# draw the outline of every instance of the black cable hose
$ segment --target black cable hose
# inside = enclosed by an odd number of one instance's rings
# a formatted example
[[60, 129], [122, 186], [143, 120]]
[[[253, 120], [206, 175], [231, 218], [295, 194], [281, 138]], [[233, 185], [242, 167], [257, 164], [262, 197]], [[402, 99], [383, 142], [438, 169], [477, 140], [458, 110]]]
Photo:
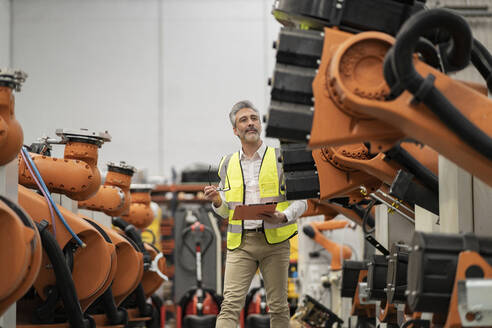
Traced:
[[75, 287], [70, 270], [69, 270], [62, 251], [53, 235], [47, 230], [44, 224], [36, 223], [39, 231], [43, 247], [53, 267], [53, 269], [56, 279], [56, 283], [59, 294], [61, 296], [66, 314], [71, 328], [88, 328], [91, 326], [89, 320], [85, 319], [77, 295]]
[[[437, 69], [441, 70], [441, 64], [439, 56], [438, 51], [435, 47], [432, 42], [422, 36], [418, 41], [416, 47], [415, 51], [420, 54], [421, 60], [427, 64]], [[390, 94], [387, 98], [387, 100], [392, 100], [399, 96], [404, 90], [403, 86], [400, 85], [391, 65], [391, 60], [393, 57], [393, 48], [390, 48], [385, 58], [383, 68], [383, 74], [386, 81], [392, 88], [391, 89]]]
[[374, 218], [370, 213], [370, 211], [368, 212], [361, 206], [357, 204], [351, 206], [348, 208], [354, 210], [358, 216], [362, 219], [366, 216], [366, 220], [365, 224], [369, 227], [372, 228], [375, 226], [375, 222]]
[[427, 39], [422, 37], [418, 40], [415, 51], [420, 54], [422, 60], [427, 64], [439, 70], [441, 65], [438, 52], [434, 45]]
[[401, 165], [409, 172], [415, 176], [422, 184], [430, 189], [434, 193], [438, 194], [439, 190], [439, 186], [438, 177], [431, 171], [417, 160], [403, 148], [398, 144], [385, 153], [388, 158], [396, 162]]
[[421, 328], [426, 328], [430, 327], [430, 322], [429, 320], [417, 319], [412, 319], [405, 322], [401, 325], [401, 328], [407, 328], [411, 325], [414, 325], [411, 327], [415, 328], [418, 328], [423, 327]]
[[46, 299], [42, 305], [36, 308], [35, 313], [35, 319], [42, 323], [51, 322], [55, 322], [55, 311], [59, 302], [59, 295], [58, 290], [56, 286], [47, 286], [44, 291], [45, 291]]
[[150, 255], [146, 249], [142, 240], [140, 232], [138, 231], [136, 227], [122, 219], [113, 217], [112, 220], [112, 224], [124, 231], [127, 236], [138, 246], [139, 250], [143, 253], [144, 257], [144, 269], [148, 269], [152, 260]]
[[112, 224], [116, 226], [125, 232], [125, 234], [129, 237], [136, 243], [140, 250], [140, 251], [144, 251], [145, 249], [142, 239], [140, 234], [134, 226], [128, 223], [124, 220], [120, 218], [112, 218]]
[[[438, 28], [447, 30], [451, 35], [452, 39], [444, 57], [455, 67], [459, 67], [470, 59], [472, 40], [470, 28], [463, 18], [443, 9], [432, 9], [415, 15], [406, 22], [398, 34], [393, 50], [391, 60], [392, 69], [396, 76], [399, 84], [412, 93], [430, 109], [449, 129], [455, 133], [467, 144], [488, 159], [492, 161], [492, 139], [470, 121], [432, 84], [430, 80], [426, 80], [416, 72], [412, 58], [416, 43], [421, 35], [426, 31]], [[425, 82], [429, 88], [424, 93], [420, 90]]]
[[467, 22], [462, 17], [444, 9], [432, 9], [418, 13], [407, 20], [398, 33], [393, 48], [393, 53], [391, 62], [392, 68], [398, 79], [410, 92], [415, 93], [417, 92], [424, 80], [415, 69], [413, 62], [413, 54], [421, 37], [430, 31], [437, 29], [447, 31], [451, 38], [441, 50], [441, 58], [448, 70], [459, 70], [464, 68], [469, 64], [470, 60], [472, 45], [472, 35], [471, 30]]
[[111, 325], [126, 325], [128, 321], [128, 315], [125, 309], [117, 309], [112, 292], [112, 288], [110, 286], [101, 296], [101, 300], [104, 311]]
[[369, 215], [372, 208], [376, 203], [376, 200], [373, 199], [366, 208], [364, 212], [364, 214], [362, 218], [362, 228], [365, 235], [367, 235], [373, 233], [375, 230], [374, 225], [369, 231], [367, 228]]
[[473, 43], [471, 55], [471, 61], [472, 63], [485, 80], [487, 85], [488, 90], [491, 91], [492, 89], [492, 57], [488, 50], [484, 47], [482, 43], [476, 39], [473, 39]]
[[152, 314], [152, 307], [150, 304], [146, 303], [146, 299], [145, 294], [143, 287], [141, 283], [140, 282], [134, 292], [135, 294], [136, 300], [136, 304], [139, 310], [139, 312], [142, 317], [151, 316]]

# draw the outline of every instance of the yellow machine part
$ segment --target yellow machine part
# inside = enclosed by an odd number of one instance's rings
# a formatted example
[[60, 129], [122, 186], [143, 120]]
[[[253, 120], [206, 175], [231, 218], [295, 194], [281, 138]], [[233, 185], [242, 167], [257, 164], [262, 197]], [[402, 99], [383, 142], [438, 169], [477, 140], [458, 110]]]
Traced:
[[298, 261], [298, 235], [296, 235], [290, 239], [290, 261]]
[[157, 214], [154, 218], [151, 224], [147, 228], [143, 230], [141, 234], [143, 242], [145, 242], [151, 244], [156, 247], [159, 251], [162, 251], [161, 246], [161, 241], [160, 243], [161, 237], [160, 228], [162, 217], [162, 212], [161, 208], [157, 205]]

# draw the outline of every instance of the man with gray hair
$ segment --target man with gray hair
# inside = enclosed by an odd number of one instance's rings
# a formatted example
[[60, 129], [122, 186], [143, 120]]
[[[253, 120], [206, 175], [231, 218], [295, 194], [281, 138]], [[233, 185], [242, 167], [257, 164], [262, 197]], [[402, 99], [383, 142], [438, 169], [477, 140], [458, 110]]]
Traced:
[[[287, 289], [290, 248], [289, 239], [297, 234], [297, 220], [307, 208], [307, 201], [286, 202], [282, 165], [278, 161], [280, 150], [265, 145], [260, 136], [261, 130], [260, 114], [250, 101], [245, 100], [235, 104], [229, 114], [234, 133], [240, 140], [242, 146], [239, 151], [223, 157], [219, 166], [220, 187], [210, 186], [204, 187], [204, 197], [213, 203], [213, 210], [222, 217], [229, 219], [227, 238], [227, 254], [224, 284], [224, 299], [216, 324], [218, 328], [236, 328], [240, 312], [245, 303], [245, 298], [255, 273], [259, 267], [264, 280], [270, 317], [270, 328], [284, 328], [289, 326], [290, 314], [287, 299]], [[276, 207], [274, 213], [263, 213], [253, 220], [243, 220], [239, 218], [233, 218], [235, 207], [239, 205], [260, 204], [275, 203]]]

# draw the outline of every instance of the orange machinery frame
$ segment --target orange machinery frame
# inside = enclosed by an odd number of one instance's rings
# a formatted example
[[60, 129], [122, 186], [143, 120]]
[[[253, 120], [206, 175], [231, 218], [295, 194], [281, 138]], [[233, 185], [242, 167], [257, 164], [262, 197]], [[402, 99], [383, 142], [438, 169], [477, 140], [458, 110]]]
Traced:
[[104, 184], [100, 186], [98, 192], [93, 196], [88, 199], [78, 202], [78, 207], [85, 209], [103, 212], [109, 216], [119, 216], [123, 214], [127, 214], [130, 208], [131, 200], [130, 189], [131, 179], [136, 170], [135, 168], [123, 162], [117, 164], [110, 162], [107, 163], [108, 169]]
[[[362, 186], [371, 193], [380, 188], [382, 184], [390, 185], [396, 176], [398, 171], [402, 168], [399, 164], [393, 161], [387, 161], [384, 153], [379, 153], [374, 156], [369, 156], [369, 151], [364, 144], [357, 144], [329, 147], [323, 146], [322, 148], [313, 150], [312, 154], [315, 161], [320, 183], [320, 199], [329, 199], [341, 197], [348, 197], [350, 205], [356, 203], [366, 197], [358, 192]], [[437, 153], [428, 147], [420, 147], [412, 143], [404, 142], [401, 146], [418, 161], [426, 167], [437, 176]]]
[[42, 247], [39, 233], [32, 219], [17, 205], [3, 196], [0, 196], [0, 262], [3, 268], [0, 273], [0, 316], [7, 310], [10, 305], [14, 303], [19, 299], [29, 290], [36, 279], [41, 268], [42, 252]]
[[[63, 194], [74, 200], [86, 200], [97, 192], [101, 184], [101, 175], [97, 166], [98, 154], [98, 150], [104, 142], [110, 141], [111, 137], [105, 133], [96, 134], [85, 130], [75, 131], [58, 129], [57, 134], [63, 138], [57, 143], [65, 143], [64, 154], [64, 159], [30, 153], [31, 157], [38, 168], [50, 192], [54, 192]], [[25, 164], [19, 155], [19, 183], [30, 188], [37, 188], [36, 184]]]
[[[79, 247], [73, 254], [74, 258], [72, 276], [80, 303], [84, 312], [94, 300], [102, 294], [114, 275], [116, 254], [114, 245], [106, 242], [101, 234], [87, 222], [78, 216], [64, 208], [59, 206], [60, 211], [72, 229], [87, 246], [86, 248]], [[50, 213], [48, 205], [43, 197], [33, 191], [29, 190], [23, 186], [19, 185], [19, 203], [32, 218], [35, 222], [40, 222], [50, 217]], [[40, 271], [38, 276], [34, 284], [35, 288], [42, 299], [46, 299], [47, 295], [45, 289], [46, 285], [54, 285], [56, 280], [48, 258], [44, 252], [44, 254]], [[67, 230], [62, 227], [62, 223], [58, 217], [55, 218], [56, 230], [56, 239], [59, 245], [62, 249], [73, 239]], [[49, 228], [53, 234], [53, 227], [50, 222]], [[90, 274], [87, 274], [87, 268], [91, 269]]]
[[16, 70], [3, 70], [2, 68], [0, 79], [0, 149], [2, 150], [0, 153], [0, 166], [11, 162], [17, 155], [23, 143], [23, 132], [21, 127], [15, 116], [15, 99], [13, 90], [20, 91], [21, 84], [24, 82], [28, 75], [23, 72]]
[[[313, 148], [370, 142], [372, 151], [377, 152], [388, 150], [397, 142], [409, 136], [429, 146], [492, 186], [492, 162], [465, 143], [442, 123], [425, 105], [413, 102], [413, 95], [406, 91], [394, 100], [388, 101], [384, 99], [390, 91], [383, 76], [383, 63], [385, 55], [394, 43], [394, 38], [389, 35], [378, 32], [365, 32], [355, 35], [332, 28], [325, 28], [323, 52], [320, 67], [313, 83], [313, 91], [315, 98], [315, 110], [309, 146]], [[415, 58], [415, 68], [422, 76], [435, 75], [435, 86], [472, 122], [486, 133], [491, 136], [492, 103], [486, 96], [466, 84], [456, 81]]]
[[342, 270], [342, 259], [349, 259], [352, 255], [352, 251], [349, 246], [344, 245], [340, 245], [330, 240], [323, 235], [321, 231], [329, 231], [338, 229], [342, 229], [350, 225], [350, 222], [345, 220], [332, 220], [328, 221], [316, 222], [311, 222], [304, 225], [303, 230], [306, 235], [313, 239], [330, 253], [331, 257], [331, 270], [333, 271]]
[[122, 218], [127, 222], [133, 225], [139, 229], [144, 229], [149, 226], [152, 222], [154, 218], [154, 213], [150, 205], [151, 199], [151, 192], [153, 189], [153, 185], [132, 185], [130, 188], [131, 198], [131, 202], [128, 213], [122, 215]]

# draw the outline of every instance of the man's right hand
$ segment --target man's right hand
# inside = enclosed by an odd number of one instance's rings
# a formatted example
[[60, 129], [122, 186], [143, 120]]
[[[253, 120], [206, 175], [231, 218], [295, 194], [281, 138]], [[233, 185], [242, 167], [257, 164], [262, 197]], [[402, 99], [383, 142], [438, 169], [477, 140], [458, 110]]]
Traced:
[[221, 206], [222, 204], [222, 200], [220, 196], [218, 191], [217, 191], [215, 186], [205, 186], [204, 189], [204, 198], [209, 201], [213, 202], [213, 205], [217, 208]]

